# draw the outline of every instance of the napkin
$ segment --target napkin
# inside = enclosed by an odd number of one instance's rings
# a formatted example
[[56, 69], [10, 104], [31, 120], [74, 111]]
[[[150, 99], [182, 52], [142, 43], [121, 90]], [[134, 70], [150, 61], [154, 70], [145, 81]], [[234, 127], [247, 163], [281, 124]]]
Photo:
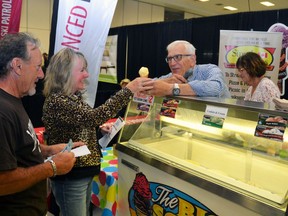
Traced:
[[273, 102], [274, 102], [276, 108], [279, 109], [284, 110], [288, 110], [288, 100], [285, 99], [273, 98]]

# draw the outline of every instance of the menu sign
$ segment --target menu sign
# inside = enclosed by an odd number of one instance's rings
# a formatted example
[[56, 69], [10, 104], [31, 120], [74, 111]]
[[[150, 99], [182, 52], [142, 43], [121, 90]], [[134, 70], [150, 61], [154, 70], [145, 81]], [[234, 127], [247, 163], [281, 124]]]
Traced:
[[154, 102], [154, 96], [140, 93], [135, 93], [133, 97], [133, 101], [137, 103], [138, 103], [137, 106], [137, 110], [143, 111], [144, 112], [148, 112], [150, 108], [150, 107]]
[[208, 125], [213, 127], [222, 128], [223, 126], [224, 121], [227, 115], [228, 109], [228, 108], [217, 107], [208, 105], [207, 104], [206, 109], [205, 114], [204, 114], [202, 122], [203, 125]]
[[260, 113], [259, 115], [258, 122], [255, 132], [255, 136], [260, 137], [262, 137], [275, 140], [278, 141], [283, 141], [283, 136], [287, 125], [287, 121], [288, 119], [281, 116], [275, 116], [267, 114], [264, 114]]
[[164, 98], [162, 104], [161, 110], [160, 111], [160, 115], [169, 117], [174, 118], [175, 118], [176, 113], [179, 103], [180, 105], [180, 100], [167, 98]]

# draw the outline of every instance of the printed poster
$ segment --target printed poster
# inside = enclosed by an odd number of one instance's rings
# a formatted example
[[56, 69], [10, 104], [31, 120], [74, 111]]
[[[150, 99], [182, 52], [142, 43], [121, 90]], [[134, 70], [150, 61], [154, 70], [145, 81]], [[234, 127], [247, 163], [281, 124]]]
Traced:
[[283, 138], [285, 131], [287, 123], [287, 118], [280, 116], [275, 116], [267, 114], [259, 114], [258, 124], [257, 125], [255, 131], [255, 136], [274, 140], [279, 141], [283, 141]]
[[280, 90], [282, 97], [285, 93], [285, 80], [288, 79], [288, 36], [288, 28], [285, 24], [281, 23], [274, 23], [268, 30], [268, 32], [279, 32], [283, 34], [282, 46], [280, 58], [279, 72], [278, 77], [278, 86]]
[[135, 93], [133, 97], [133, 101], [137, 103], [137, 107], [136, 109], [140, 111], [147, 112], [149, 111], [151, 106], [154, 102], [154, 96], [141, 93], [137, 92], [139, 93]]
[[115, 36], [108, 36], [107, 38], [101, 64], [99, 77], [99, 81], [104, 82], [116, 84], [118, 83], [117, 80], [117, 45], [118, 35], [113, 35]]
[[177, 99], [169, 98], [164, 98], [162, 104], [160, 111], [160, 115], [169, 117], [174, 118], [175, 118], [177, 109], [181, 101]]
[[219, 60], [218, 65], [224, 73], [226, 84], [227, 84], [232, 98], [239, 99], [244, 99], [245, 93], [248, 87], [242, 80], [239, 76], [238, 72], [236, 68], [236, 62], [238, 58], [247, 52], [253, 52], [258, 53], [267, 64], [267, 68], [266, 77], [270, 78], [277, 86], [278, 79], [280, 56], [282, 45], [282, 33], [276, 32], [267, 32], [245, 31], [237, 31], [221, 30], [220, 33]]

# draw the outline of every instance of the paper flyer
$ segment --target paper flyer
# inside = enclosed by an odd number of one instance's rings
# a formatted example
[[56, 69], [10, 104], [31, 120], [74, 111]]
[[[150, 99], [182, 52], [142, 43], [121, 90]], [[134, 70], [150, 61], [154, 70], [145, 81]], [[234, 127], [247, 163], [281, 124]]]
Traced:
[[102, 148], [105, 149], [109, 143], [118, 132], [125, 124], [125, 121], [120, 117], [119, 117], [116, 122], [112, 125], [112, 129], [110, 133], [105, 134], [100, 140], [99, 138], [99, 143]]

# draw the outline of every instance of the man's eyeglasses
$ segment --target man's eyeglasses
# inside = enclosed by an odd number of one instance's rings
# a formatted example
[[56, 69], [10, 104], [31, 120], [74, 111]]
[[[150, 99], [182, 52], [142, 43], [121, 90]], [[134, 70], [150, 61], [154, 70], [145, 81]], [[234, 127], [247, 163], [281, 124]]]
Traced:
[[172, 61], [172, 59], [177, 62], [181, 61], [183, 57], [188, 56], [192, 56], [192, 54], [178, 54], [173, 56], [167, 57], [166, 56], [165, 61], [168, 63]]

